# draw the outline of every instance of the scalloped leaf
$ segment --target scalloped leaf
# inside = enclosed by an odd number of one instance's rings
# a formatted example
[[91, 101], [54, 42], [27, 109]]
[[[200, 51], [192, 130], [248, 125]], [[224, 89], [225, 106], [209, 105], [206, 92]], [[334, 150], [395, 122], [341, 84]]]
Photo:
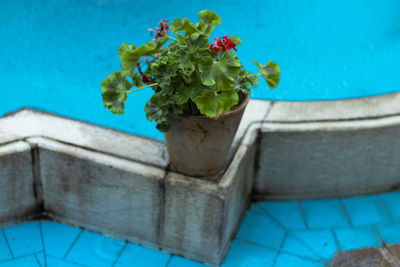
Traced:
[[121, 67], [122, 69], [122, 75], [127, 76], [132, 76], [137, 64], [137, 63], [142, 56], [150, 56], [154, 54], [155, 52], [156, 46], [154, 43], [150, 42], [148, 43], [133, 49], [129, 48], [129, 46], [125, 44], [122, 44], [120, 49], [119, 50], [119, 56], [122, 61]]
[[214, 29], [216, 25], [222, 24], [221, 23], [221, 19], [217, 14], [210, 10], [203, 10], [199, 12], [199, 16], [200, 22], [198, 26], [198, 28], [202, 30], [203, 34], [204, 34], [207, 36], [209, 36]]
[[205, 115], [212, 118], [217, 116], [222, 113], [229, 111], [232, 107], [238, 103], [239, 98], [237, 92], [234, 90], [228, 90], [230, 91], [225, 91], [219, 94], [215, 92], [211, 91], [206, 91], [200, 96], [196, 99], [195, 103], [201, 114]]
[[192, 24], [188, 18], [186, 18], [182, 20], [180, 18], [176, 18], [170, 25], [170, 29], [172, 33], [174, 33], [178, 31], [185, 31], [185, 35], [192, 35], [193, 33], [197, 33], [199, 32], [196, 26], [197, 25]]
[[234, 53], [230, 51], [225, 51], [224, 55], [220, 61], [214, 61], [212, 57], [208, 55], [202, 56], [199, 61], [199, 70], [201, 73], [201, 79], [203, 84], [207, 86], [214, 86], [216, 91], [228, 91], [232, 89], [235, 82], [235, 78], [240, 71], [241, 65], [237, 57]]
[[234, 44], [238, 45], [242, 43], [242, 42], [241, 38], [240, 38], [236, 36], [232, 36], [234, 35], [230, 36], [229, 38]]
[[259, 74], [257, 75], [261, 75], [266, 81], [271, 89], [276, 88], [279, 82], [280, 78], [280, 69], [279, 65], [271, 61], [267, 62], [269, 63], [265, 65], [263, 65], [259, 63], [255, 60], [252, 61], [257, 65], [257, 66], [259, 70]]
[[111, 74], [102, 82], [101, 87], [103, 93], [102, 95], [105, 108], [106, 106], [112, 113], [119, 114], [124, 114], [124, 104], [127, 99], [127, 93], [132, 86], [132, 85], [121, 72], [115, 72]]

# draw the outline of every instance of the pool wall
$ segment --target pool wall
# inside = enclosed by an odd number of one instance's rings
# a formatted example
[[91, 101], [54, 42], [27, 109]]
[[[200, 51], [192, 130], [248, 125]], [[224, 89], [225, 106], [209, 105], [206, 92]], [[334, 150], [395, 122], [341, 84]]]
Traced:
[[296, 102], [273, 102], [263, 123], [258, 126], [261, 132], [261, 139], [259, 147], [258, 170], [254, 186], [254, 197], [262, 199], [304, 199], [348, 196], [381, 192], [397, 189], [400, 184], [400, 93], [365, 98], [336, 101]]
[[278, 102], [251, 100], [247, 108], [233, 144], [229, 163], [224, 172], [213, 181], [184, 176], [170, 169], [164, 143], [157, 141], [31, 109], [23, 109], [0, 118], [0, 159], [3, 185], [0, 196], [8, 208], [0, 210], [0, 222], [7, 224], [41, 215], [150, 247], [160, 249], [210, 264], [221, 264], [251, 199], [303, 199], [358, 195], [387, 191], [397, 188], [400, 181], [400, 144], [399, 140], [400, 112], [400, 93], [359, 99], [317, 102]]
[[[7, 184], [0, 197], [14, 204], [9, 212], [0, 215], [0, 223], [10, 224], [41, 215], [118, 238], [211, 264], [218, 264], [222, 262], [250, 202], [256, 149], [254, 142], [247, 144], [236, 138], [232, 150], [230, 163], [222, 174], [211, 181], [184, 176], [169, 169], [164, 146], [160, 142], [151, 140], [29, 109], [24, 109], [0, 119], [1, 129], [13, 134], [2, 137], [5, 142], [0, 158], [9, 169], [16, 170], [16, 174], [7, 172], [2, 173]], [[24, 205], [14, 199], [28, 199], [29, 210], [24, 210]], [[25, 158], [22, 158], [14, 146], [22, 146]], [[21, 157], [13, 166], [10, 161], [15, 157]], [[239, 132], [245, 131], [247, 127], [243, 123]], [[27, 170], [28, 176], [17, 170]], [[20, 184], [24, 185], [23, 190], [19, 190]]]

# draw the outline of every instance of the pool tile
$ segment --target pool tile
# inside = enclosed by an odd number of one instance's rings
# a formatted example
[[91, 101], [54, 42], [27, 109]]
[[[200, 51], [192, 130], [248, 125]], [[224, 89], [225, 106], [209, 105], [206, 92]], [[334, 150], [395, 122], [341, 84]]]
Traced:
[[363, 227], [354, 228], [338, 229], [334, 230], [337, 238], [340, 245], [341, 250], [349, 250], [367, 247], [374, 246], [379, 247], [379, 241], [377, 236], [375, 232], [371, 226], [365, 226]]
[[42, 251], [42, 253], [39, 253], [35, 255], [37, 260], [38, 260], [41, 266], [45, 266], [47, 256], [45, 259], [45, 255]]
[[54, 257], [63, 258], [79, 234], [82, 230], [81, 229], [50, 221], [42, 221], [42, 226], [44, 243], [46, 254], [54, 256]]
[[39, 223], [37, 221], [5, 228], [4, 231], [14, 256], [19, 257], [43, 251], [41, 235]]
[[265, 202], [259, 203], [260, 207], [261, 207], [277, 220], [286, 228], [290, 230], [302, 230], [306, 229], [306, 227], [303, 216], [301, 212], [300, 206], [298, 201], [274, 202], [269, 201]]
[[2, 262], [0, 263], [0, 267], [42, 267], [39, 263], [37, 257], [36, 259], [35, 255], [30, 255], [28, 256], [27, 256], [4, 262]]
[[331, 259], [336, 251], [338, 250], [335, 239], [331, 230], [310, 230], [306, 231], [297, 231], [289, 233], [291, 234], [300, 240], [310, 248], [314, 252], [319, 256], [324, 259]]
[[309, 260], [291, 255], [284, 253], [280, 253], [277, 258], [275, 264], [272, 266], [277, 267], [325, 267], [325, 264], [322, 262], [318, 262]]
[[128, 244], [115, 265], [116, 267], [129, 266], [155, 266], [153, 267], [160, 266], [165, 266], [170, 259], [171, 255], [157, 250], [147, 248], [134, 244]]
[[239, 239], [245, 240], [266, 246], [273, 249], [278, 249], [281, 245], [282, 242], [285, 235], [285, 230], [280, 227], [277, 223], [267, 216], [257, 214], [253, 213], [247, 213], [238, 232], [237, 237]]
[[373, 196], [361, 197], [351, 198], [347, 198], [342, 200], [345, 207], [350, 217], [351, 222], [354, 226], [358, 226], [374, 224], [386, 224], [391, 223], [390, 217], [383, 207], [380, 201], [374, 194]]
[[78, 267], [82, 266], [83, 267], [85, 265], [80, 265], [68, 262], [64, 260], [56, 258], [51, 256], [47, 256], [47, 267]]
[[125, 243], [121, 241], [109, 238], [93, 232], [84, 231], [69, 253], [66, 258], [69, 261], [74, 262], [80, 264], [99, 267], [102, 266], [110, 266], [117, 258], [123, 247]]
[[337, 199], [333, 199], [329, 200], [320, 200], [302, 201], [302, 205], [309, 228], [316, 228], [320, 229], [324, 228], [345, 227], [349, 227], [350, 225], [343, 210], [339, 200]]
[[381, 225], [377, 226], [377, 230], [382, 240], [389, 244], [398, 243], [400, 243], [400, 224], [395, 224], [393, 225]]
[[400, 204], [399, 206], [400, 200], [400, 191], [396, 191], [398, 192], [394, 192], [382, 194], [381, 193], [380, 197], [382, 201], [388, 210], [392, 217], [395, 221], [400, 221]]
[[237, 240], [234, 240], [233, 244], [229, 250], [226, 258], [222, 266], [223, 267], [254, 267], [258, 267], [271, 266], [277, 253], [276, 251], [262, 247]]
[[267, 216], [267, 213], [260, 207], [259, 203], [253, 203], [250, 208], [249, 211], [250, 212], [258, 214], [265, 215]]
[[207, 265], [194, 261], [183, 258], [182, 257], [174, 256], [171, 260], [168, 265], [168, 267], [207, 267]]
[[315, 252], [311, 250], [309, 246], [302, 241], [301, 241], [290, 232], [289, 233], [287, 237], [284, 242], [283, 246], [281, 250], [282, 252], [286, 252], [294, 255], [317, 260], [321, 260], [321, 257]]
[[7, 259], [11, 259], [12, 257], [11, 253], [4, 235], [1, 229], [0, 231], [0, 261], [7, 260]]

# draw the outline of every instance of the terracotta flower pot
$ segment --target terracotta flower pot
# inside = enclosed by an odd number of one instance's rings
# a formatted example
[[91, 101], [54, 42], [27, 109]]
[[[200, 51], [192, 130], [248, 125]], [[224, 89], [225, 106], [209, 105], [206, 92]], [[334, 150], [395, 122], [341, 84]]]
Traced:
[[171, 113], [168, 118], [171, 125], [171, 130], [165, 133], [165, 141], [167, 148], [171, 165], [179, 172], [191, 176], [210, 176], [219, 173], [225, 166], [232, 142], [249, 99], [248, 95], [245, 95], [239, 104], [227, 113], [222, 115], [216, 119], [212, 119], [202, 115], [196, 116], [179, 116]]

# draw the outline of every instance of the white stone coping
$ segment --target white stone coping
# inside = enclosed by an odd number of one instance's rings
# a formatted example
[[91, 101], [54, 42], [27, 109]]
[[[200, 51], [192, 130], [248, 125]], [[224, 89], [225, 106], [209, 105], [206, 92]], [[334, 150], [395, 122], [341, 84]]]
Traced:
[[15, 136], [22, 139], [37, 136], [49, 138], [77, 146], [133, 160], [160, 167], [164, 167], [168, 164], [165, 155], [165, 148], [163, 143], [143, 137], [138, 136], [83, 122], [52, 114], [31, 109], [23, 109], [0, 118], [0, 131], [7, 134]]
[[20, 152], [27, 151], [31, 150], [31, 146], [27, 143], [22, 141], [15, 141], [17, 142], [7, 143], [9, 144], [0, 145], [0, 157], [3, 156]]
[[112, 166], [113, 168], [132, 173], [135, 173], [143, 176], [144, 177], [156, 178], [164, 176], [165, 171], [159, 168], [150, 165], [146, 165], [130, 160], [119, 158], [95, 151], [85, 149], [80, 147], [64, 144], [47, 138], [39, 137], [26, 138], [26, 142], [32, 145], [37, 145], [42, 148], [73, 156], [74, 157], [83, 159], [103, 165], [108, 166]]
[[[277, 101], [250, 100], [233, 143], [233, 152], [240, 146], [240, 142], [244, 145], [251, 145], [255, 140], [259, 132], [322, 131], [341, 131], [367, 129], [392, 126], [400, 123], [400, 93], [389, 94], [364, 98], [330, 101], [291, 102]], [[0, 143], [11, 142], [18, 139], [22, 140], [33, 137], [42, 137], [82, 148], [136, 162], [162, 169], [166, 169], [168, 165], [168, 157], [165, 146], [162, 142], [155, 140], [107, 128], [41, 111], [28, 108], [24, 108], [0, 118]], [[222, 183], [227, 183], [222, 179]]]
[[400, 92], [388, 94], [361, 98], [327, 101], [314, 101], [296, 102], [280, 101], [272, 102], [272, 106], [264, 120], [271, 122], [296, 122], [319, 121], [358, 120], [363, 120], [396, 115], [400, 114]]

